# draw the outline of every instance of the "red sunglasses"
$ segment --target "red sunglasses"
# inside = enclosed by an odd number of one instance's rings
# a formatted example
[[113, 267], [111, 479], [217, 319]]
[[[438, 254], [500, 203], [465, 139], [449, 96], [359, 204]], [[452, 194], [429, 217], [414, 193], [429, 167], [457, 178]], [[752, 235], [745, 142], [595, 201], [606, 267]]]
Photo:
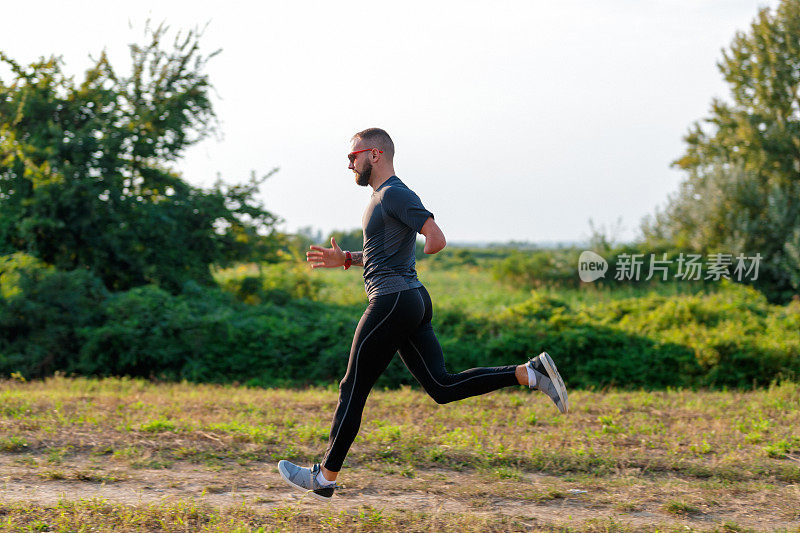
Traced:
[[[368, 151], [375, 150], [378, 148], [371, 148], [369, 149], [364, 149], [356, 151], [351, 152], [348, 154], [348, 158], [351, 163], [355, 161], [357, 154]], [[378, 150], [379, 154], [384, 152], [382, 150]]]

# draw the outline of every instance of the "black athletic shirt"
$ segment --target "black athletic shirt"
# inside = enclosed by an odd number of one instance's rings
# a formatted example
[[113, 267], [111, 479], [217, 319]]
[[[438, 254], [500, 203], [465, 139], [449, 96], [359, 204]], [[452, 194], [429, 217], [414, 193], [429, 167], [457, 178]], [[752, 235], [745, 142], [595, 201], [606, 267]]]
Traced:
[[415, 250], [416, 236], [428, 218], [434, 216], [422, 204], [418, 196], [412, 191], [396, 176], [392, 176], [373, 192], [369, 203], [362, 217], [362, 223], [364, 240], [363, 253], [365, 289], [369, 299], [376, 297], [422, 286], [417, 277], [415, 266]]

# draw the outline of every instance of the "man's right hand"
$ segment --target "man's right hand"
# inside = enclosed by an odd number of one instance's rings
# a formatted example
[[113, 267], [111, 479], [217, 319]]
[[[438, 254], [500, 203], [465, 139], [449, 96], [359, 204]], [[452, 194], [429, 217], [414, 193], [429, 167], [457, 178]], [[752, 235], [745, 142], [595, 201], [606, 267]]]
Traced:
[[331, 268], [342, 267], [345, 262], [345, 253], [336, 243], [335, 239], [331, 236], [331, 242], [332, 248], [323, 248], [319, 246], [311, 245], [309, 249], [313, 250], [307, 252], [307, 262], [312, 263], [312, 269], [321, 267], [326, 268]]

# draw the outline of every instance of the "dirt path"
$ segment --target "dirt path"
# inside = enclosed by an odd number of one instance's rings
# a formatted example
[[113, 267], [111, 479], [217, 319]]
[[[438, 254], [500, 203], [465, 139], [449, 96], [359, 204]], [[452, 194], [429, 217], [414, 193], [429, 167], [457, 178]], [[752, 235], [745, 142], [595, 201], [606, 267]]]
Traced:
[[[595, 520], [611, 520], [637, 529], [655, 525], [711, 530], [727, 526], [764, 531], [800, 531], [800, 487], [792, 485], [721, 496], [710, 504], [697, 504], [684, 515], [680, 509], [665, 509], [666, 502], [680, 500], [682, 495], [690, 499], [693, 483], [672, 479], [665, 493], [663, 480], [632, 479], [623, 483], [596, 482], [593, 486], [581, 486], [553, 476], [525, 474], [523, 479], [503, 479], [485, 474], [434, 469], [414, 471], [410, 476], [379, 471], [381, 467], [352, 468], [343, 478], [345, 486], [328, 505], [337, 511], [362, 509], [366, 507], [394, 512], [400, 510], [434, 513], [467, 513], [480, 516], [508, 516], [527, 524], [543, 526], [575, 526]], [[269, 510], [280, 506], [291, 505], [310, 510], [320, 503], [286, 487], [272, 464], [225, 465], [214, 467], [178, 461], [163, 469], [133, 468], [106, 458], [79, 454], [52, 464], [42, 457], [4, 453], [0, 458], [0, 501], [28, 501], [46, 505], [56, 504], [62, 498], [70, 500], [101, 498], [110, 502], [134, 505], [189, 500], [219, 508], [246, 505], [257, 510]]]

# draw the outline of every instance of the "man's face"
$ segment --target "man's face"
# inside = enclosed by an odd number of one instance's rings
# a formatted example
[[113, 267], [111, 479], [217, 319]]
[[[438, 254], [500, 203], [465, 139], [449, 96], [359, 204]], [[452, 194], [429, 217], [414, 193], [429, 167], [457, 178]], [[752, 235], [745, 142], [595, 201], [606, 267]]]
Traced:
[[[363, 186], [367, 186], [371, 175], [372, 165], [371, 159], [372, 155], [372, 151], [366, 151], [355, 154], [350, 162], [349, 167], [355, 174], [355, 180], [358, 185]], [[353, 141], [351, 147], [351, 152], [356, 152], [364, 149], [362, 141], [360, 139]]]

